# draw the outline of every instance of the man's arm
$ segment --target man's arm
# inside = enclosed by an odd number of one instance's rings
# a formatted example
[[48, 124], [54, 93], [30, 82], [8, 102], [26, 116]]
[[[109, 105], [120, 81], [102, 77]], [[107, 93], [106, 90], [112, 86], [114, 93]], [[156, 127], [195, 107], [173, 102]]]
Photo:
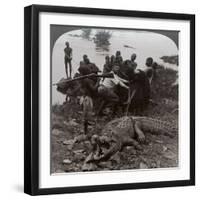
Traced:
[[123, 82], [124, 83], [128, 83], [129, 81], [121, 78], [119, 77], [118, 76], [119, 81]]
[[119, 85], [122, 87], [123, 87], [127, 89], [129, 89], [129, 87], [121, 81], [119, 81]]
[[98, 82], [94, 85], [92, 81], [90, 80], [85, 80], [85, 84], [88, 85], [85, 87], [88, 87], [92, 92], [96, 92], [98, 86]]
[[114, 75], [114, 79], [115, 79], [117, 84], [118, 84], [122, 87], [127, 88], [125, 89], [129, 89], [129, 87], [124, 83], [126, 83], [130, 82], [126, 80], [119, 77], [120, 76]]
[[71, 47], [70, 55], [70, 59], [72, 59], [72, 49]]
[[66, 47], [64, 50], [65, 55], [68, 59], [72, 59], [72, 49], [70, 47], [70, 52], [66, 50], [68, 49]]
[[66, 57], [66, 48], [64, 48], [64, 53]]

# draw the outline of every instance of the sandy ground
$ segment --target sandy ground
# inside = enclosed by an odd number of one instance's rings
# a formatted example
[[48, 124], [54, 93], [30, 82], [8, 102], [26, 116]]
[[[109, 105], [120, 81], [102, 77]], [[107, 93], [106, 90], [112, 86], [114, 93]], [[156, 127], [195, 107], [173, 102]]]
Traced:
[[[91, 146], [89, 141], [79, 143], [72, 146], [72, 140], [77, 136], [82, 135], [83, 125], [80, 112], [81, 112], [80, 106], [74, 103], [69, 103], [62, 105], [54, 105], [52, 108], [52, 120], [51, 143], [51, 173], [76, 172], [81, 171], [86, 157], [91, 153]], [[118, 153], [106, 162], [101, 162], [97, 167], [96, 165], [88, 170], [115, 170], [130, 169], [153, 168], [161, 168], [178, 167], [178, 138], [177, 134], [173, 139], [163, 135], [153, 135], [149, 133], [146, 133], [146, 142], [142, 146], [142, 150], [136, 150], [133, 146], [126, 147], [123, 151]], [[169, 122], [177, 122], [178, 118], [178, 114], [177, 111], [173, 112], [172, 111], [177, 103], [176, 102], [166, 101], [166, 103], [162, 103], [158, 105], [150, 105], [143, 115], [149, 116]], [[107, 117], [103, 117], [98, 119], [96, 126], [91, 126], [89, 130], [90, 134], [98, 134], [104, 126], [110, 119]]]

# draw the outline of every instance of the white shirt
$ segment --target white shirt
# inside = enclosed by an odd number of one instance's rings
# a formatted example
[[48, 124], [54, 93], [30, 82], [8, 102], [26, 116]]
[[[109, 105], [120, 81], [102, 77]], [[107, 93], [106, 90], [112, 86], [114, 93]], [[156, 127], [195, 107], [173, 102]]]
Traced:
[[111, 89], [115, 87], [113, 86], [120, 85], [123, 87], [128, 88], [124, 83], [127, 83], [128, 81], [124, 79], [121, 78], [117, 75], [112, 72], [110, 73], [113, 73], [114, 77], [115, 78], [107, 78], [101, 79], [100, 84], [106, 86], [104, 87]]

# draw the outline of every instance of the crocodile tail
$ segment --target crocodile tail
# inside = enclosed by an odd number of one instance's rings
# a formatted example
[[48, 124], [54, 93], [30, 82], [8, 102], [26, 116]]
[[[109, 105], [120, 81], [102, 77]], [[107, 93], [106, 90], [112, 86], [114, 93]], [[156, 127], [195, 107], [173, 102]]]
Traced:
[[175, 137], [177, 132], [178, 132], [178, 128], [176, 124], [167, 122], [166, 121], [158, 120], [154, 120], [155, 124], [155, 126], [158, 126], [158, 128], [156, 127], [159, 132], [157, 133], [160, 133], [164, 135], [168, 136], [172, 138]]
[[157, 134], [161, 134], [166, 135], [170, 137], [174, 137], [176, 134], [178, 130], [177, 125], [164, 121], [152, 118], [146, 117], [132, 117], [133, 120], [136, 121], [140, 122], [141, 126], [141, 127], [143, 130], [144, 131], [153, 133]]

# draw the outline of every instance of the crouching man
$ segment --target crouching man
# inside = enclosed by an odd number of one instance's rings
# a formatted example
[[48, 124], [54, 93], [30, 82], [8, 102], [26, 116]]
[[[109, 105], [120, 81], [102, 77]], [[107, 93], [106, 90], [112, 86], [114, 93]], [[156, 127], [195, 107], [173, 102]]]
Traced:
[[114, 115], [115, 107], [120, 101], [120, 99], [116, 92], [116, 86], [118, 86], [118, 85], [129, 90], [129, 87], [124, 83], [128, 83], [128, 81], [124, 79], [121, 78], [117, 75], [119, 71], [119, 66], [114, 66], [112, 71], [109, 73], [113, 75], [114, 76], [107, 78], [103, 78], [100, 80], [100, 84], [98, 88], [98, 94], [103, 100], [102, 104], [101, 104], [99, 109], [98, 114], [102, 114], [101, 113], [106, 103], [108, 102], [112, 103], [113, 107], [113, 113]]

